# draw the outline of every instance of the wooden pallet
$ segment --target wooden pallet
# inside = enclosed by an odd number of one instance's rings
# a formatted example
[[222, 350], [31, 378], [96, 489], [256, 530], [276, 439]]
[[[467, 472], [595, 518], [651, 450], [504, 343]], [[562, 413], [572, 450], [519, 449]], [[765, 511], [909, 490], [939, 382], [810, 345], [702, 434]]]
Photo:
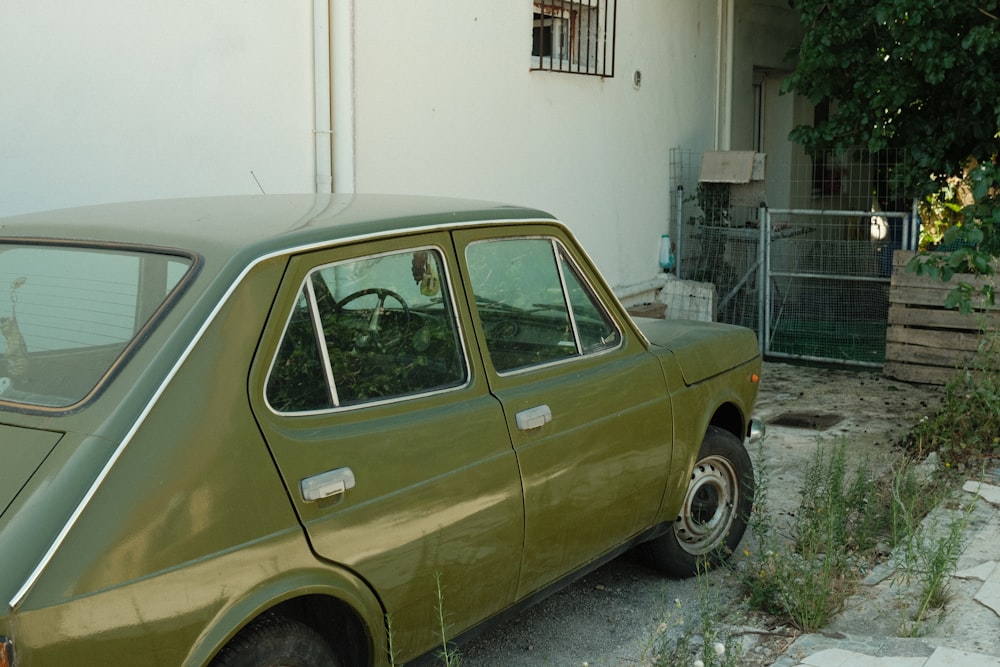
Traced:
[[957, 275], [946, 283], [905, 271], [906, 265], [915, 253], [910, 251], [895, 251], [890, 291], [884, 374], [895, 379], [919, 383], [944, 385], [953, 377], [957, 369], [965, 367], [979, 348], [984, 331], [997, 331], [1000, 327], [1000, 303], [966, 316], [944, 306], [948, 293], [961, 281], [980, 287], [984, 279], [968, 275]]

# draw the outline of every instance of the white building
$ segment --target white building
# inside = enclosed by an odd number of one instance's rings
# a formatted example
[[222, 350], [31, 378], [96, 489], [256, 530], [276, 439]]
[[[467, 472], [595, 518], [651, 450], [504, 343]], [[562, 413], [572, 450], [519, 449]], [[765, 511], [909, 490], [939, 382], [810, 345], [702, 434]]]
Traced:
[[[767, 153], [769, 178], [790, 163], [788, 132], [810, 107], [776, 91], [802, 30], [785, 0], [175, 0], [95, 0], [70, 4], [61, 0], [9, 0], [0, 11], [0, 214], [117, 200], [198, 195], [321, 190], [442, 194], [497, 200], [546, 208], [573, 227], [613, 286], [641, 283], [657, 272], [657, 245], [671, 220], [670, 150], [756, 150]], [[570, 66], [574, 73], [537, 69]]]

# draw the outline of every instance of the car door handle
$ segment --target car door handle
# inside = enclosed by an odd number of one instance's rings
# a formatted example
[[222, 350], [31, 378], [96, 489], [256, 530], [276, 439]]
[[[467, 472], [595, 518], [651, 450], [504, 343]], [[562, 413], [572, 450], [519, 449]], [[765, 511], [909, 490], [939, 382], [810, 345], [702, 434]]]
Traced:
[[552, 420], [551, 408], [544, 404], [515, 413], [515, 419], [517, 428], [522, 431], [532, 430], [543, 426]]
[[355, 477], [353, 471], [348, 467], [343, 467], [321, 473], [302, 479], [300, 483], [300, 491], [304, 501], [311, 502], [324, 499], [343, 494], [355, 486]]

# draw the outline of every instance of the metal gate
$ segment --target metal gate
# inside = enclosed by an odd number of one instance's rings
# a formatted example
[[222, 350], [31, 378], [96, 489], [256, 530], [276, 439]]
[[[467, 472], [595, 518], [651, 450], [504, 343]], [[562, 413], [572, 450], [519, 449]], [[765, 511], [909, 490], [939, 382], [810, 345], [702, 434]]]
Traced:
[[866, 207], [871, 201], [873, 167], [871, 161], [845, 173], [853, 177], [838, 182], [835, 196], [808, 171], [800, 182], [793, 180], [787, 189], [814, 204], [849, 204], [825, 208], [738, 207], [728, 194], [695, 179], [701, 155], [677, 150], [671, 153], [672, 178], [677, 196], [671, 239], [676, 239], [677, 277], [714, 284], [716, 297], [715, 320], [749, 327], [757, 331], [763, 355], [772, 358], [790, 358], [845, 365], [883, 366], [893, 252], [899, 249], [916, 249], [919, 233], [915, 202], [909, 211], [873, 211]]
[[758, 331], [764, 355], [852, 365], [882, 367], [884, 360], [890, 284], [894, 250], [916, 248], [918, 233], [914, 212], [831, 211], [784, 209], [764, 209], [762, 228], [768, 231], [764, 236], [763, 270], [760, 275], [765, 282], [760, 292], [763, 329]]

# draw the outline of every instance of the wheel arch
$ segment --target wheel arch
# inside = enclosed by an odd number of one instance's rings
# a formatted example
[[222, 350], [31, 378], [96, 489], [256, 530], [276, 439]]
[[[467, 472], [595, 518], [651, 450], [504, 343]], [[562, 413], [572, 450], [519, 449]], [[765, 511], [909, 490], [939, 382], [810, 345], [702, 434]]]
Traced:
[[717, 407], [709, 421], [708, 426], [715, 426], [731, 433], [738, 438], [741, 442], [744, 441], [747, 435], [748, 421], [747, 417], [735, 402], [727, 401]]
[[307, 625], [316, 631], [352, 665], [379, 665], [378, 657], [387, 645], [383, 608], [377, 598], [364, 584], [353, 579], [331, 580], [328, 572], [316, 573], [300, 573], [290, 579], [281, 579], [257, 588], [250, 594], [224, 608], [200, 637], [185, 662], [185, 667], [205, 667], [243, 629], [269, 613], [292, 619]]
[[347, 665], [370, 665], [374, 663], [373, 656], [376, 650], [371, 633], [357, 612], [342, 600], [329, 595], [317, 594], [308, 594], [282, 601], [264, 613], [271, 613], [296, 620], [314, 629], [335, 649]]
[[[750, 418], [741, 407], [739, 396], [729, 395], [723, 397], [710, 414], [706, 411], [697, 417], [697, 421], [690, 424], [689, 436], [675, 443], [671, 469], [658, 517], [662, 521], [672, 521], [676, 516], [681, 506], [702, 443], [712, 427], [721, 429], [735, 436], [741, 443], [746, 441]], [[706, 397], [695, 392], [689, 392], [682, 401], [675, 401], [675, 412], [695, 411]]]

